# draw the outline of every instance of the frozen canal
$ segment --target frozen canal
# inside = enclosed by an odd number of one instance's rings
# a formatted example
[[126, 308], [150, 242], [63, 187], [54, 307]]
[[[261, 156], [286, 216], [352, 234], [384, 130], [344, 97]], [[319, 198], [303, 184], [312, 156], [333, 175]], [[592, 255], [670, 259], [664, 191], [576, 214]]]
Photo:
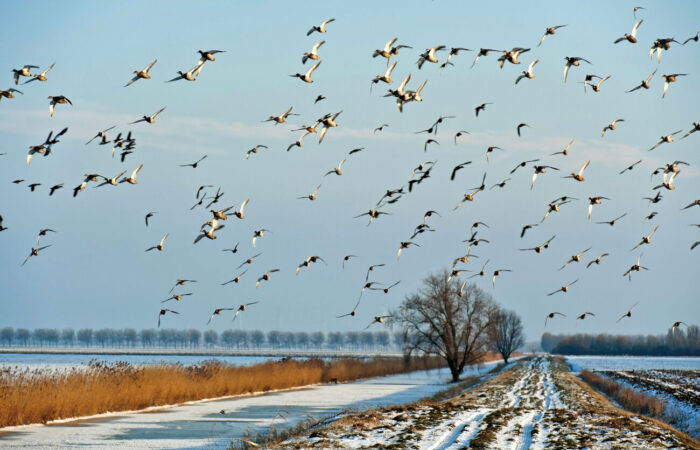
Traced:
[[[226, 448], [234, 439], [257, 433], [265, 433], [273, 426], [279, 429], [296, 423], [309, 417], [320, 418], [337, 414], [346, 409], [363, 409], [415, 401], [445, 389], [449, 375], [447, 368], [371, 379], [336, 385], [318, 385], [295, 390], [193, 403], [149, 412], [118, 414], [86, 420], [47, 425], [32, 425], [0, 431], [0, 448], [63, 448], [72, 447], [93, 448], [117, 447], [126, 448]], [[465, 375], [483, 373], [489, 370], [494, 363], [483, 365], [480, 372], [476, 369], [465, 371]]]

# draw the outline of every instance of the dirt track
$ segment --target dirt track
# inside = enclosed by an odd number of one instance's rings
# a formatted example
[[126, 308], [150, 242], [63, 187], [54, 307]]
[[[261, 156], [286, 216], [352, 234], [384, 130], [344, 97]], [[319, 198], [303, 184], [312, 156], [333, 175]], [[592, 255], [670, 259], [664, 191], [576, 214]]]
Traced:
[[620, 410], [569, 372], [568, 367], [559, 359], [541, 356], [518, 362], [498, 375], [446, 402], [426, 402], [346, 416], [330, 424], [284, 443], [283, 447], [310, 448], [411, 448], [435, 450], [469, 448], [509, 449], [546, 448], [700, 448], [700, 444], [660, 422]]

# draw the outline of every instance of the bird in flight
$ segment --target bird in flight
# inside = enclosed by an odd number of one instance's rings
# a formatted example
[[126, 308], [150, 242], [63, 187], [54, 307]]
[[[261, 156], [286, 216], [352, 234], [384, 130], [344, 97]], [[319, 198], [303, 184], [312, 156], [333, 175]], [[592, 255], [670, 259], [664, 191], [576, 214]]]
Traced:
[[177, 314], [179, 315], [180, 313], [176, 311], [169, 309], [162, 309], [159, 311], [158, 320], [158, 328], [160, 327], [161, 321], [161, 316], [167, 315], [165, 314], [169, 312], [172, 313]]
[[126, 83], [124, 87], [126, 87], [132, 84], [140, 79], [151, 79], [149, 72], [153, 66], [157, 63], [157, 59], [149, 64], [143, 69], [140, 71], [134, 71], [135, 76], [131, 80]]
[[635, 304], [624, 314], [615, 322], [618, 323], [624, 318], [627, 317], [631, 317], [632, 313], [632, 310], [636, 307], [639, 302], [635, 302]]
[[142, 118], [130, 123], [131, 124], [133, 124], [141, 122], [145, 122], [151, 124], [155, 123], [155, 118], [167, 108], [165, 107], [161, 108], [161, 109], [149, 116], [142, 116]]

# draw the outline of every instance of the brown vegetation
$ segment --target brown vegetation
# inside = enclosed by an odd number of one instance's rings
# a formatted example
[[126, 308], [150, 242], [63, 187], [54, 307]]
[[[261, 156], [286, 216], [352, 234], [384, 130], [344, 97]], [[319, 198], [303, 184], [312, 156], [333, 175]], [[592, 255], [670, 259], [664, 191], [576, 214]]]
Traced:
[[46, 422], [58, 419], [85, 416], [109, 412], [134, 410], [195, 400], [267, 391], [327, 382], [334, 379], [340, 382], [434, 368], [444, 366], [444, 361], [438, 358], [413, 359], [409, 363], [396, 359], [376, 358], [371, 360], [341, 359], [327, 362], [319, 359], [273, 361], [246, 367], [232, 366], [212, 361], [193, 366], [163, 364], [137, 367], [126, 363], [107, 364], [91, 363], [88, 368], [59, 371], [4, 369], [0, 373], [0, 427]]
[[583, 380], [595, 388], [601, 391], [619, 403], [624, 408], [629, 411], [646, 415], [652, 417], [661, 418], [666, 408], [666, 404], [661, 400], [655, 398], [625, 387], [611, 379], [603, 377], [589, 371], [582, 371], [580, 375]]

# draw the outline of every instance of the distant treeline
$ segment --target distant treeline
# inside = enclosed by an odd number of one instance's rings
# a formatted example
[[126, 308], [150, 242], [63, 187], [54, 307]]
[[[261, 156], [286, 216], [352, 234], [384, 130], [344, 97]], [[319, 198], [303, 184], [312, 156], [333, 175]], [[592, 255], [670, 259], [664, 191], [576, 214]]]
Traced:
[[700, 329], [696, 324], [686, 327], [682, 325], [675, 329], [675, 333], [670, 330], [667, 335], [638, 335], [634, 336], [602, 334], [592, 335], [587, 334], [565, 335], [553, 335], [549, 333], [543, 333], [541, 340], [541, 346], [543, 350], [554, 354], [575, 355], [623, 355], [646, 356], [700, 356]]
[[132, 348], [209, 348], [244, 349], [346, 350], [383, 351], [400, 349], [403, 343], [401, 333], [390, 334], [386, 331], [346, 332], [311, 332], [283, 332], [274, 330], [266, 333], [261, 331], [227, 330], [219, 334], [212, 329], [203, 333], [195, 329], [184, 330], [168, 329], [145, 329], [138, 331], [132, 328], [120, 329], [101, 329], [95, 330], [87, 328], [76, 331], [72, 329], [57, 329], [39, 328], [32, 331], [22, 328], [15, 329], [9, 327], [0, 329], [0, 346], [69, 347], [76, 346], [87, 347]]

